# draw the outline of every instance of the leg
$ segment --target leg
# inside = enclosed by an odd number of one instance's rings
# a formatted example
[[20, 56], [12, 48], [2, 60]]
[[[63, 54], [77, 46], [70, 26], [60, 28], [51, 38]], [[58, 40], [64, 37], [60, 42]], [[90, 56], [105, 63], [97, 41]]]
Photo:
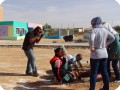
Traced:
[[120, 80], [120, 75], [118, 65], [118, 60], [114, 59], [113, 61], [112, 59], [112, 65], [115, 75], [115, 80]]
[[104, 58], [100, 60], [101, 69], [101, 73], [103, 78], [103, 84], [104, 82], [103, 90], [109, 90], [109, 78], [107, 70], [107, 60], [108, 59]]
[[31, 50], [27, 50], [26, 53], [27, 56], [32, 69], [33, 73], [37, 73], [37, 69], [35, 63], [35, 59], [33, 49], [29, 49]]
[[101, 74], [101, 66], [99, 64], [98, 71], [97, 78], [101, 78], [102, 77]]
[[120, 70], [120, 59], [119, 61], [119, 72]]
[[91, 72], [90, 73], [90, 89], [88, 90], [95, 90], [96, 80], [97, 75], [98, 71], [99, 61], [98, 59], [90, 59]]
[[31, 72], [31, 65], [30, 60], [28, 56], [28, 53], [30, 52], [24, 51], [25, 55], [26, 55], [28, 60], [27, 63], [26, 70], [26, 74], [30, 74]]
[[110, 64], [111, 60], [109, 58], [107, 61], [107, 70], [109, 77], [110, 79], [111, 77], [111, 73]]
[[101, 66], [99, 64], [98, 70], [98, 74], [101, 74]]

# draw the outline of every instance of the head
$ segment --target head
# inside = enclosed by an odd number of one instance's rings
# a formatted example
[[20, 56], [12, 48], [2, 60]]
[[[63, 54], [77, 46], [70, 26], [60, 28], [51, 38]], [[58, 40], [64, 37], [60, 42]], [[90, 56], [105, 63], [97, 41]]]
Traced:
[[82, 60], [83, 57], [82, 54], [77, 54], [76, 57], [76, 61], [78, 61]]
[[62, 57], [64, 56], [64, 53], [63, 48], [59, 47], [60, 48], [57, 48], [54, 50], [55, 56]]
[[37, 26], [33, 31], [33, 32], [36, 36], [38, 33], [42, 33], [43, 29], [42, 31], [41, 27]]
[[98, 25], [102, 24], [102, 20], [101, 17], [96, 17], [92, 19], [91, 22], [92, 27], [96, 27], [94, 26]]
[[103, 22], [103, 25], [109, 32], [113, 34], [113, 35], [118, 34], [112, 27], [111, 25], [105, 22]]
[[68, 55], [67, 54], [66, 59], [68, 62], [68, 64], [72, 64], [72, 63], [73, 59], [72, 61], [73, 57], [72, 55]]

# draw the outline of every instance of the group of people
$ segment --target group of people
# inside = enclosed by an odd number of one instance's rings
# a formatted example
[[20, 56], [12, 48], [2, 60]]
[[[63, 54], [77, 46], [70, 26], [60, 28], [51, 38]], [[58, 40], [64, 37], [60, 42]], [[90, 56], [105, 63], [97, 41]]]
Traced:
[[67, 83], [74, 81], [74, 79], [79, 78], [77, 79], [81, 79], [79, 75], [79, 66], [82, 70], [83, 68], [83, 67], [80, 61], [82, 60], [82, 56], [81, 54], [73, 55], [66, 55], [64, 49], [61, 47], [59, 47], [54, 50], [55, 54], [54, 56], [50, 61], [51, 67], [52, 65], [52, 70], [59, 84], [60, 82], [60, 84], [64, 83], [69, 82]]
[[[103, 88], [99, 89], [102, 90], [109, 90], [109, 81], [111, 77], [110, 63], [112, 62], [112, 67], [114, 71], [115, 75], [115, 81], [118, 82], [120, 81], [120, 75], [118, 66], [118, 62], [120, 59], [120, 48], [119, 35], [109, 24], [102, 21], [101, 17], [96, 17], [91, 20], [91, 22], [92, 30], [90, 36], [89, 44], [90, 48], [90, 86], [89, 90], [95, 90], [97, 76], [98, 72], [98, 68], [99, 68], [99, 72], [102, 76], [103, 82], [104, 83]], [[67, 54], [66, 56], [64, 49], [61, 47], [59, 47], [54, 50], [55, 55], [53, 57], [50, 61], [51, 67], [55, 77], [56, 77], [57, 81], [61, 84], [65, 82], [70, 82], [74, 81], [75, 78], [79, 78], [80, 80], [79, 73], [79, 67], [77, 66], [80, 66], [83, 71], [84, 69], [80, 61], [82, 60], [82, 54], [72, 55]], [[33, 49], [34, 44], [39, 42], [43, 36], [44, 32], [38, 25], [33, 31], [29, 31], [26, 35], [24, 40], [22, 50], [23, 48], [24, 52], [28, 59], [26, 70], [26, 75], [29, 75], [38, 76], [37, 69], [35, 63], [35, 58], [34, 54]], [[32, 69], [32, 73], [31, 71]]]

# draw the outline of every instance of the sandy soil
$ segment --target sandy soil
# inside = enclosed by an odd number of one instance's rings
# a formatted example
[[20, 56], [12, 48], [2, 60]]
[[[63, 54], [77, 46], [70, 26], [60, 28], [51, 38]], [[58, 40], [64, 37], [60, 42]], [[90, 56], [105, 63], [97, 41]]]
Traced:
[[[24, 54], [24, 53], [21, 48], [22, 47], [9, 47], [5, 46], [7, 47], [0, 47], [0, 83], [1, 87], [5, 89], [6, 90], [49, 90], [47, 89], [52, 90], [88, 90], [89, 86], [89, 81], [87, 80], [89, 77], [82, 78], [82, 81], [78, 80], [70, 84], [58, 85], [57, 85], [53, 83], [53, 79], [51, 71], [51, 67], [49, 63], [49, 61], [52, 57], [54, 55], [53, 48], [34, 48], [35, 55], [36, 59], [36, 64], [38, 69], [39, 77], [26, 76], [25, 73], [27, 59]], [[78, 49], [71, 48], [67, 48], [68, 53], [72, 54], [81, 53], [83, 54], [83, 61], [84, 65], [87, 65], [87, 63], [85, 62], [89, 61], [89, 50], [84, 48], [76, 48]], [[120, 84], [120, 83], [116, 83], [111, 81], [110, 84], [110, 90], [115, 90]], [[98, 81], [96, 85], [96, 90], [100, 90], [98, 89], [102, 87], [102, 80], [98, 80]]]

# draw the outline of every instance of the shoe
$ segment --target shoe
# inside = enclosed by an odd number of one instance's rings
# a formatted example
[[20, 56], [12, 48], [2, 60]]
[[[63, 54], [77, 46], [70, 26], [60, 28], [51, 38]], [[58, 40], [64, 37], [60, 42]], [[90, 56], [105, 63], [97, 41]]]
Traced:
[[37, 73], [33, 73], [34, 78], [35, 77], [39, 76], [39, 74]]
[[32, 76], [33, 74], [31, 71], [30, 73], [26, 73], [27, 76]]
[[116, 80], [113, 82], [120, 82], [120, 80]]

